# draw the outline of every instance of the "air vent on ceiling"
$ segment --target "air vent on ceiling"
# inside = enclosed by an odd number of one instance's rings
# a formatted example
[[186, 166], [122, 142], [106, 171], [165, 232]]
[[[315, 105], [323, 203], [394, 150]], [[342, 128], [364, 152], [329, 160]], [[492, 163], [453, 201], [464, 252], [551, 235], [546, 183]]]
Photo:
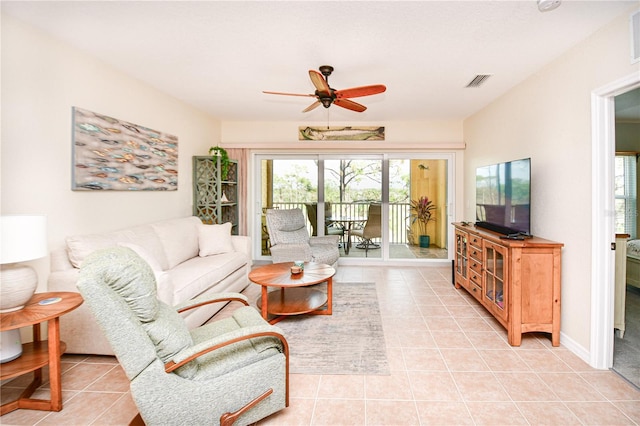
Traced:
[[468, 83], [467, 88], [474, 87], [478, 87], [486, 81], [492, 75], [488, 74], [479, 74], [481, 75], [477, 75]]

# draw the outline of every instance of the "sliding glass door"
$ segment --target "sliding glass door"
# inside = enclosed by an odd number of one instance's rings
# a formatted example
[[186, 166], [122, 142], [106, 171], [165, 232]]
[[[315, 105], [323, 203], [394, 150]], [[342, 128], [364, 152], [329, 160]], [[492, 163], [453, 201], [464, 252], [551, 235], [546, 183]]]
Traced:
[[[260, 259], [269, 260], [269, 242], [264, 213], [269, 208], [300, 208], [306, 217], [310, 235], [338, 235], [341, 261], [405, 260], [414, 259], [448, 259], [450, 212], [449, 206], [452, 156], [444, 154], [438, 155], [375, 154], [331, 155], [267, 155], [259, 154], [254, 157], [256, 186], [261, 189], [254, 193], [256, 209], [254, 227], [262, 236], [255, 251]], [[427, 221], [423, 215], [417, 218], [411, 204], [426, 202], [432, 207]]]
[[448, 241], [450, 220], [448, 220], [449, 210], [448, 160], [435, 158], [408, 158], [394, 158], [389, 160], [389, 204], [388, 225], [390, 238], [389, 249], [389, 259], [448, 259]]
[[382, 198], [382, 156], [367, 157], [357, 156], [341, 157], [339, 158], [326, 158], [323, 163], [324, 175], [324, 194], [325, 208], [328, 216], [324, 218], [328, 233], [338, 233], [342, 235], [340, 246], [341, 250], [341, 257], [364, 257], [381, 258], [382, 236], [381, 210]]

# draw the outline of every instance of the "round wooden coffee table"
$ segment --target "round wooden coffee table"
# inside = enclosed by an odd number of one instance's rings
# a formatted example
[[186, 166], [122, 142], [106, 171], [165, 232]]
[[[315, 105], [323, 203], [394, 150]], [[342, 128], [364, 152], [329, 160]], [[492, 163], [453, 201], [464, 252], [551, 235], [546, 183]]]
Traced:
[[[310, 262], [305, 262], [303, 272], [298, 274], [292, 274], [290, 269], [294, 262], [286, 262], [267, 265], [256, 268], [249, 273], [249, 279], [262, 287], [261, 297], [257, 303], [265, 320], [269, 320], [269, 314], [277, 316], [268, 322], [275, 324], [287, 316], [304, 314], [325, 315], [332, 315], [332, 278], [335, 273], [335, 269], [329, 265]], [[327, 290], [326, 294], [320, 290], [308, 287], [323, 282], [327, 282]], [[268, 291], [268, 287], [279, 287], [279, 291]]]

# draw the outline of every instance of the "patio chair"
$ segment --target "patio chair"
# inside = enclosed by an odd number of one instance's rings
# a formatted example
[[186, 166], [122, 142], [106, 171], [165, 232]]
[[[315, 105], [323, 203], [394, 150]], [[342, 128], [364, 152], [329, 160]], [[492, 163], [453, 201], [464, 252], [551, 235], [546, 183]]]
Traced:
[[373, 238], [381, 238], [381, 205], [377, 203], [371, 203], [369, 207], [367, 220], [362, 229], [354, 229], [350, 231], [351, 235], [354, 235], [363, 241], [355, 247], [365, 249], [365, 256], [368, 257], [368, 250], [380, 248], [379, 244], [373, 242]]
[[78, 284], [78, 288], [112, 346], [117, 358], [130, 382], [131, 395], [140, 413], [132, 423], [137, 424], [141, 421], [149, 425], [206, 424], [251, 424], [288, 406], [288, 343], [278, 328], [268, 324], [253, 307], [245, 306], [239, 307], [228, 317], [199, 327], [189, 331], [179, 313], [209, 303], [223, 301], [238, 301], [248, 306], [248, 300], [243, 294], [225, 293], [216, 298], [201, 297], [172, 308], [156, 298], [156, 279], [150, 266], [130, 248], [116, 247], [92, 253], [83, 263]]
[[[339, 243], [342, 243], [345, 232], [344, 228], [341, 224], [327, 220], [331, 215], [331, 205], [329, 202], [325, 202], [325, 235], [337, 235], [339, 238]], [[312, 229], [312, 236], [317, 236], [317, 203], [304, 203], [307, 211], [307, 220], [311, 223]]]
[[267, 209], [266, 219], [271, 245], [270, 249], [273, 263], [288, 262], [300, 260], [326, 264], [337, 268], [339, 256], [338, 242], [339, 238], [337, 235], [330, 235], [309, 237], [305, 217], [301, 209]]

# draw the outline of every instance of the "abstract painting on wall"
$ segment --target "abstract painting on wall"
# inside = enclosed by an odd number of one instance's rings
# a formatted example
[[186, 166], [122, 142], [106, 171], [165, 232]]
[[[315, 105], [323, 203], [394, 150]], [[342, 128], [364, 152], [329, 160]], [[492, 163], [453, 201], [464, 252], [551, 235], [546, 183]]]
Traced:
[[300, 126], [298, 133], [298, 140], [323, 140], [327, 141], [331, 140], [370, 141], [380, 141], [385, 140], [385, 127], [353, 127], [349, 126], [345, 127], [320, 127]]
[[73, 169], [72, 190], [118, 190], [122, 191], [143, 190], [165, 191], [178, 189], [178, 137], [79, 108], [73, 107]]

